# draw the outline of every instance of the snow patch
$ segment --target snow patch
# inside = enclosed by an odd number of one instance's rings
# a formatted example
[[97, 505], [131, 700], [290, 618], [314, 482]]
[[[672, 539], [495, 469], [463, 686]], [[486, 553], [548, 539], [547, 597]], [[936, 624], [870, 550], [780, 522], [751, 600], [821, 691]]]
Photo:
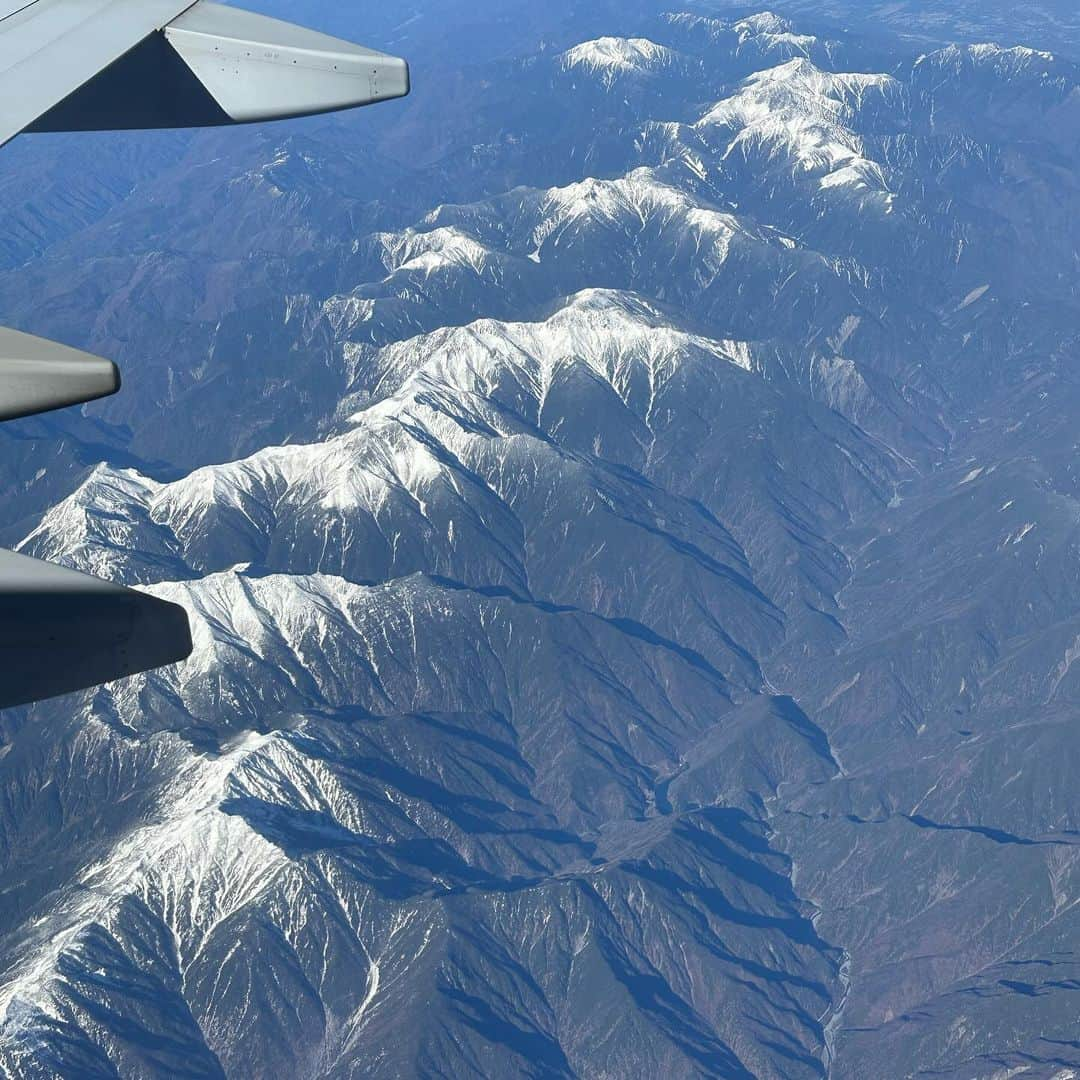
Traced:
[[962, 310], [974, 304], [984, 297], [991, 287], [988, 283], [972, 290], [964, 299], [959, 306], [958, 310]]
[[868, 158], [863, 141], [853, 128], [859, 113], [870, 99], [881, 101], [899, 100], [903, 90], [892, 76], [875, 74], [839, 74], [823, 71], [806, 59], [798, 59], [749, 77], [737, 94], [716, 104], [694, 125], [705, 136], [726, 141], [725, 160], [737, 153], [771, 167], [783, 166], [793, 178], [815, 178], [821, 190], [856, 189], [881, 196], [883, 210], [890, 188], [882, 165]]
[[655, 72], [669, 68], [677, 63], [680, 55], [673, 50], [644, 38], [601, 37], [578, 45], [564, 53], [560, 59], [563, 69], [569, 71], [579, 70], [600, 77], [604, 85], [610, 88], [618, 78], [628, 75]]

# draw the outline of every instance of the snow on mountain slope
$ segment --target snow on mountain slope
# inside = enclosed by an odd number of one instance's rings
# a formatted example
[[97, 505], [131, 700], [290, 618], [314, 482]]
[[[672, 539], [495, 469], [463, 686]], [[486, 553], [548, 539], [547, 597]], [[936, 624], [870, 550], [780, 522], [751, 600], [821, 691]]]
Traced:
[[[1073, 942], [1078, 908], [1076, 483], [1077, 164], [1069, 111], [1077, 83], [1066, 61], [984, 48], [926, 56], [770, 14], [739, 20], [598, 4], [557, 9], [536, 53], [485, 64], [438, 49], [441, 92], [396, 124], [397, 166], [373, 153], [362, 117], [237, 145], [195, 141], [182, 179], [167, 169], [52, 259], [0, 280], [0, 298], [74, 333], [88, 326], [132, 361], [129, 391], [94, 422], [0, 435], [18, 458], [7, 533], [26, 550], [152, 589], [193, 611], [197, 651], [182, 667], [0, 718], [0, 1072], [19, 1076], [539, 1076], [984, 1077], [1004, 1067], [1045, 1078], [1076, 1067]], [[507, 34], [505, 7], [484, 32]]]
[[[677, 824], [655, 812], [655, 786], [704, 732], [738, 721], [722, 679], [680, 652], [600, 619], [443, 586], [422, 578], [366, 589], [331, 578], [223, 576], [156, 590], [194, 609], [196, 652], [187, 664], [110, 690], [105, 745], [123, 740], [132, 723], [182, 761], [159, 794], [161, 809], [81, 873], [78, 898], [56, 909], [45, 896], [38, 931], [13, 948], [18, 960], [0, 981], [8, 1062], [36, 1062], [18, 1047], [50, 1044], [62, 1023], [69, 1052], [92, 1054], [94, 1029], [106, 1004], [119, 1035], [112, 1056], [126, 1070], [173, 1068], [179, 1060], [293, 1064], [299, 1075], [324, 1075], [358, 1037], [411, 1068], [452, 1032], [457, 994], [497, 989], [503, 1003], [491, 1006], [549, 1046], [555, 1031], [571, 1064], [610, 1021], [578, 1008], [606, 983], [611, 1006], [628, 1012], [621, 1056], [685, 1068], [694, 1060], [771, 1076], [766, 1038], [728, 1013], [739, 997], [759, 1015], [799, 1016], [782, 1040], [795, 1051], [821, 1038], [816, 1023], [836, 963], [782, 883], [783, 862], [741, 812], [685, 811]], [[278, 731], [239, 736], [214, 752], [183, 750], [172, 736], [146, 733], [146, 706], [150, 703], [196, 722], [273, 723]], [[792, 926], [809, 978], [784, 990], [774, 977], [775, 957], [745, 927], [759, 921]], [[773, 752], [795, 752], [782, 771], [827, 776], [833, 765], [796, 721], [778, 722]], [[399, 1024], [414, 1008], [407, 987], [429, 963], [440, 989], [424, 1024]], [[652, 970], [681, 988], [661, 1012], [633, 987]], [[695, 851], [713, 844], [731, 851], [730, 867], [714, 877]], [[525, 969], [499, 957], [522, 934], [535, 942]], [[687, 918], [672, 904], [673, 892], [699, 896], [700, 916]], [[670, 912], [662, 938], [640, 921], [649, 908]], [[689, 940], [709, 941], [715, 960], [687, 963]], [[574, 941], [570, 968], [545, 962]], [[473, 924], [472, 944], [450, 934], [462, 919]], [[631, 803], [644, 818], [631, 826], [623, 809]], [[173, 1019], [179, 994], [192, 1011]], [[613, 942], [629, 933], [633, 949]]]
[[752, 37], [761, 37], [771, 42], [794, 42], [803, 43], [817, 40], [811, 35], [797, 34], [791, 21], [773, 12], [762, 12], [734, 22], [734, 28], [744, 41]]
[[[495, 302], [501, 308], [522, 310], [599, 284], [631, 289], [643, 275], [656, 273], [656, 259], [686, 261], [704, 250], [707, 257], [696, 278], [707, 289], [732, 254], [761, 266], [765, 273], [782, 273], [777, 265], [794, 246], [789, 239], [724, 212], [650, 169], [641, 168], [625, 176], [609, 179], [588, 178], [562, 188], [517, 190], [480, 204], [441, 206], [417, 226], [395, 234], [378, 234], [362, 241], [389, 273], [383, 280], [358, 285], [349, 296], [332, 301], [337, 333], [362, 335], [383, 344], [379, 323], [390, 323], [392, 336], [400, 336], [400, 310], [412, 307], [409, 323], [420, 328], [446, 320], [449, 313]], [[479, 314], [503, 315], [499, 309]]]
[[663, 17], [670, 31], [674, 31], [679, 45], [706, 55], [718, 48], [728, 48], [732, 50], [734, 60], [764, 66], [777, 61], [783, 62], [800, 57], [828, 63], [836, 48], [835, 42], [800, 32], [790, 20], [769, 11], [733, 21], [690, 12], [668, 12]]
[[909, 48], [924, 51], [952, 42], [974, 43], [992, 41], [1060, 51], [1063, 55], [1080, 56], [1080, 16], [1068, 0], [1034, 0], [1021, 6], [1002, 0], [876, 0], [857, 5], [846, 0], [790, 0], [784, 7], [801, 25], [808, 19], [841, 20], [852, 33], [871, 37], [896, 36]]
[[441, 263], [436, 277], [397, 270], [384, 280], [362, 285], [330, 301], [328, 309], [337, 337], [380, 344], [440, 325], [461, 323], [447, 314], [463, 310], [504, 319], [506, 311], [543, 311], [564, 297], [591, 288], [639, 291], [668, 303], [693, 307], [723, 337], [750, 339], [779, 336], [804, 341], [808, 326], [836, 324], [860, 310], [870, 272], [851, 261], [840, 261], [802, 246], [789, 235], [722, 208], [696, 189], [698, 180], [683, 164], [640, 168], [613, 179], [588, 178], [564, 187], [540, 190], [521, 188], [479, 203], [441, 206], [399, 239], [378, 238], [380, 263], [389, 244], [418, 244], [423, 233], [470, 237], [471, 243], [494, 253], [479, 267], [465, 259]]
[[665, 70], [680, 63], [680, 56], [671, 49], [643, 38], [629, 38], [603, 37], [593, 41], [582, 43], [567, 51], [561, 58], [562, 67], [569, 72], [580, 71], [598, 78], [603, 86], [610, 90], [619, 79], [629, 76], [639, 76]]
[[703, 116], [698, 125], [716, 139], [718, 131], [726, 129], [732, 134], [724, 156], [739, 155], [754, 169], [778, 160], [791, 170], [792, 179], [812, 178], [821, 189], [852, 187], [879, 195], [882, 210], [889, 210], [889, 183], [882, 165], [867, 158], [863, 141], [854, 129], [856, 116], [870, 110], [893, 114], [903, 111], [902, 86], [893, 77], [882, 75], [836, 74], [819, 69], [806, 59], [798, 59], [751, 77], [736, 96], [721, 102]]
[[478, 243], [469, 235], [453, 228], [448, 228], [419, 233], [410, 230], [402, 234], [380, 234], [376, 239], [382, 242], [385, 250], [384, 261], [389, 272], [413, 270], [429, 275], [447, 266], [461, 266], [479, 273], [483, 271], [495, 253]]
[[992, 44], [960, 46], [955, 45], [921, 56], [914, 65], [912, 76], [913, 90], [924, 109], [932, 116], [936, 130], [962, 132], [994, 142], [1005, 136], [1032, 138], [1060, 147], [1063, 152], [1074, 156], [1078, 146], [1078, 111], [1080, 107], [1080, 67], [1077, 62], [1058, 58], [1050, 53], [1020, 46], [1005, 48]]
[[[504, 588], [551, 602], [641, 621], [701, 652], [736, 680], [753, 684], [756, 668], [747, 658], [768, 649], [781, 621], [766, 597], [806, 586], [800, 573], [772, 571], [768, 552], [798, 520], [814, 535], [825, 521], [886, 497], [899, 463], [823, 406], [804, 417], [801, 392], [748, 371], [757, 350], [743, 343], [716, 342], [674, 327], [656, 308], [635, 296], [592, 290], [574, 297], [541, 324], [483, 322], [349, 355], [352, 368], [368, 387], [343, 403], [346, 431], [322, 443], [268, 449], [240, 462], [203, 469], [178, 482], [160, 486], [128, 472], [96, 472], [76, 494], [49, 513], [21, 549], [139, 581], [190, 577], [243, 562], [290, 572], [334, 572], [358, 581], [380, 581], [424, 570], [461, 582]], [[767, 489], [758, 483], [752, 463], [761, 456], [782, 463], [785, 479]], [[680, 422], [692, 401], [704, 411], [697, 431]], [[128, 522], [144, 539], [117, 547]], [[734, 637], [717, 614], [724, 608], [742, 629]], [[820, 566], [841, 565], [836, 552], [824, 546]], [[759, 582], [751, 567], [771, 567]], [[669, 586], [684, 579], [674, 601]]]
[[[562, 297], [593, 286], [637, 290], [662, 297], [666, 287], [679, 288], [674, 301], [699, 307], [692, 283], [706, 315], [729, 320], [715, 336], [751, 339], [783, 335], [805, 345], [807, 330], [859, 315], [872, 266], [842, 262], [802, 241], [803, 226], [776, 229], [723, 169], [724, 144], [710, 151], [697, 131], [680, 167], [637, 160], [643, 126], [670, 119], [666, 104], [646, 96], [616, 120], [598, 118], [608, 150], [581, 152], [588, 167], [563, 184], [516, 189], [520, 210], [505, 196], [448, 205], [409, 228], [364, 228], [370, 210], [356, 208], [353, 192], [365, 185], [345, 178], [342, 162], [309, 139], [292, 136], [265, 145], [265, 159], [210, 192], [185, 179], [177, 229], [186, 229], [182, 255], [166, 260], [156, 251], [114, 250], [90, 272], [73, 254], [68, 256], [70, 284], [48, 300], [45, 310], [65, 312], [82, 289], [98, 312], [92, 347], [125, 361], [144, 389], [102, 406], [110, 420], [133, 427], [139, 453], [179, 464], [245, 455], [266, 442], [310, 439], [335, 403], [328, 375], [343, 337], [381, 344], [485, 316], [503, 319], [534, 317]], [[130, 354], [113, 306], [100, 303], [106, 291], [125, 291], [128, 334], [140, 331], [170, 336], [170, 347], [150, 356]], [[588, 110], [569, 119], [555, 156], [574, 163], [576, 141], [590, 137]], [[694, 88], [693, 104], [680, 109], [691, 122], [724, 88], [714, 81]], [[247, 178], [268, 164], [288, 197], [272, 200]], [[530, 71], [520, 94], [536, 106], [552, 97], [552, 86]], [[207, 422], [209, 399], [228, 400], [238, 419], [227, 427]], [[212, 273], [202, 275], [208, 232], [219, 239], [225, 251]], [[734, 34], [783, 33], [772, 20], [750, 20]], [[185, 419], [177, 425], [150, 424], [146, 415], [165, 406]], [[507, 152], [523, 155], [527, 131], [508, 134]], [[312, 260], [311, 246], [320, 243], [335, 251], [335, 260]], [[230, 200], [241, 222], [235, 236], [225, 226]], [[324, 207], [333, 190], [349, 191], [345, 206]], [[268, 259], [251, 259], [251, 237]], [[675, 77], [684, 106], [688, 79]], [[705, 43], [705, 35], [693, 28], [678, 31]], [[684, 22], [659, 21], [673, 33]], [[488, 190], [505, 190], [496, 178]], [[518, 174], [536, 175], [521, 163]], [[764, 303], [747, 308], [752, 295]]]
[[507, 368], [537, 404], [537, 421], [554, 383], [576, 364], [582, 364], [616, 391], [624, 405], [646, 419], [651, 409], [639, 398], [643, 382], [653, 391], [661, 390], [683, 365], [694, 362], [750, 367], [746, 343], [712, 340], [676, 327], [656, 307], [637, 295], [590, 288], [569, 298], [545, 322], [505, 324], [488, 320], [375, 349], [363, 345], [346, 349], [354, 379], [372, 387], [363, 391], [377, 401], [399, 390], [421, 367], [439, 380], [489, 396]]

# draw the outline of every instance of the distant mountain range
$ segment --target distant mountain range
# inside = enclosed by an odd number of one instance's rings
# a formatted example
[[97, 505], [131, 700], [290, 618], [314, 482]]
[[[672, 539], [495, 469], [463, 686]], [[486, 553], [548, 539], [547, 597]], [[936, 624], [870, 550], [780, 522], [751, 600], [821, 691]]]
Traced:
[[325, 27], [412, 56], [415, 96], [382, 112], [240, 133], [25, 139], [1, 160], [0, 306], [5, 321], [116, 357], [127, 375], [124, 393], [83, 413], [11, 425], [0, 433], [4, 544], [181, 601], [193, 616], [195, 653], [185, 666], [0, 716], [0, 1075], [35, 1077], [911, 1077], [1064, 1079], [1080, 1074], [1080, 603], [1079, 354], [1080, 65], [1044, 49], [1048, 7], [1015, 13], [1004, 45], [926, 42], [964, 17], [897, 5], [838, 31], [852, 5], [771, 14], [711, 5], [564, 4], [549, 10], [420, 5], [393, 14], [325, 13]]

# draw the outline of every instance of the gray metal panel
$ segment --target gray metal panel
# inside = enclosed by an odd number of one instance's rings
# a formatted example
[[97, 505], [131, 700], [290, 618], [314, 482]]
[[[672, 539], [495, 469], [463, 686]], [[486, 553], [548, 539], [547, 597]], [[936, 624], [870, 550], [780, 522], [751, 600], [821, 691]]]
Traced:
[[120, 374], [112, 362], [50, 341], [0, 327], [0, 422], [83, 403], [116, 393], [120, 387]]
[[161, 29], [192, 5], [192, 0], [37, 0], [0, 20], [0, 144], [8, 141], [154, 32]]
[[190, 655], [192, 646], [187, 614], [178, 606], [66, 569], [0, 550], [0, 709], [78, 691], [180, 661]]
[[405, 96], [409, 91], [409, 70], [406, 61], [310, 30], [227, 6], [203, 0], [167, 27], [166, 38], [228, 115], [236, 122], [253, 122], [346, 109]]

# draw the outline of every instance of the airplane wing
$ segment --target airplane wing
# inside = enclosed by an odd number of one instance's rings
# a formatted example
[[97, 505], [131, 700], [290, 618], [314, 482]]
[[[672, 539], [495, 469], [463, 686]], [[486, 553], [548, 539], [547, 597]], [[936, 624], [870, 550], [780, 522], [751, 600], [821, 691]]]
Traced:
[[[188, 127], [257, 122], [358, 107], [405, 96], [411, 88], [406, 61], [307, 29], [207, 0], [0, 0], [0, 146], [22, 132]], [[192, 649], [184, 611], [142, 594], [0, 550], [0, 709], [63, 694], [185, 659]], [[121, 381], [113, 363], [64, 346], [0, 327], [0, 422], [78, 404], [117, 392]]]
[[0, 421], [12, 420], [71, 405], [81, 404], [114, 394], [120, 389], [120, 377], [116, 364], [56, 343], [0, 327]]
[[98, 685], [186, 659], [193, 650], [186, 613], [179, 606], [75, 572], [6, 551], [0, 551], [0, 710]]
[[140, 42], [178, 17], [191, 5], [187, 0], [44, 0], [28, 3], [23, 0], [5, 0], [0, 19], [0, 143], [7, 142], [134, 48]]
[[[200, 126], [258, 122], [357, 107], [406, 96], [411, 86], [406, 61], [284, 22], [205, 0], [0, 0], [0, 145], [23, 131], [67, 131]], [[120, 388], [113, 368], [105, 372], [103, 361], [87, 357], [81, 378], [71, 351], [39, 340], [15, 337], [0, 335], [0, 420], [89, 401]], [[84, 396], [72, 396], [81, 380], [87, 384]]]
[[404, 60], [263, 16], [203, 0], [0, 0], [0, 145], [24, 130], [46, 131], [199, 126], [262, 121], [356, 107], [404, 96], [409, 92], [409, 70]]

